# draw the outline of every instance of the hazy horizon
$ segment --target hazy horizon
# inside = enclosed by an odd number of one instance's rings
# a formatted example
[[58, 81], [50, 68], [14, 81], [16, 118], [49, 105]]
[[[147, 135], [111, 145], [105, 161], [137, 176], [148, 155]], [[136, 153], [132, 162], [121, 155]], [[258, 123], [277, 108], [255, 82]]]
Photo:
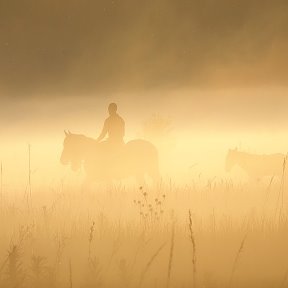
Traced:
[[[287, 287], [288, 195], [287, 168], [288, 154], [288, 72], [288, 1], [284, 0], [46, 0], [0, 0], [0, 281], [0, 288], [123, 288], [191, 288], [256, 288]], [[107, 118], [109, 103], [118, 104], [117, 116], [115, 105], [111, 105], [101, 141], [98, 137]]]
[[[172, 90], [163, 95], [159, 91], [138, 93], [133, 100], [134, 94], [120, 94], [113, 93], [101, 98], [91, 96], [53, 99], [28, 99], [15, 101], [7, 100], [7, 105], [1, 107], [1, 148], [2, 152], [0, 158], [5, 168], [10, 167], [10, 171], [6, 173], [6, 177], [13, 179], [13, 165], [16, 164], [19, 177], [25, 182], [27, 178], [27, 144], [31, 144], [33, 167], [38, 171], [34, 177], [41, 179], [46, 178], [49, 183], [49, 172], [53, 178], [63, 178], [63, 168], [60, 162], [60, 157], [65, 130], [78, 134], [82, 134], [96, 139], [101, 131], [104, 121], [108, 116], [107, 107], [110, 102], [116, 102], [119, 107], [119, 113], [124, 119], [126, 123], [126, 129], [125, 142], [139, 138], [148, 140], [157, 146], [160, 154], [160, 160], [161, 174], [165, 177], [171, 177], [185, 182], [194, 175], [202, 173], [203, 177], [230, 177], [237, 174], [226, 173], [224, 165], [228, 149], [237, 147], [241, 150], [255, 154], [287, 153], [287, 135], [286, 130], [287, 124], [286, 107], [288, 99], [288, 91], [279, 87], [267, 89], [201, 90]], [[163, 139], [155, 139], [156, 135], [146, 135], [144, 129], [145, 124], [153, 115], [168, 120], [171, 130]], [[71, 172], [67, 173], [72, 177], [77, 174]], [[52, 170], [57, 171], [61, 174], [56, 177], [57, 173]], [[15, 160], [15, 153], [19, 154]], [[244, 171], [240, 175], [245, 175]]]

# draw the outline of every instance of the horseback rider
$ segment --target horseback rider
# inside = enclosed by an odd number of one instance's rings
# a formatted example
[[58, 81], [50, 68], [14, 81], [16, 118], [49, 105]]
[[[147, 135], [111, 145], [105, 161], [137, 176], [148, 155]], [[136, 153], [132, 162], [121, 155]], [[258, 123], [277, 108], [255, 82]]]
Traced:
[[108, 133], [108, 137], [106, 142], [114, 146], [120, 146], [124, 144], [124, 140], [123, 139], [125, 132], [125, 123], [123, 119], [119, 115], [117, 112], [117, 107], [116, 103], [110, 103], [108, 107], [109, 117], [105, 120], [103, 128], [101, 133], [97, 139], [97, 143], [104, 139], [104, 138]]

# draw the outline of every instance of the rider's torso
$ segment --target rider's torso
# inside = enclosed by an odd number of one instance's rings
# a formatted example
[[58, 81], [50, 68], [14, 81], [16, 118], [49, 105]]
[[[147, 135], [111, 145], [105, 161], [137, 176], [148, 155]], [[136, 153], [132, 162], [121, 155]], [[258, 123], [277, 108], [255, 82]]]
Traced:
[[125, 123], [123, 119], [117, 114], [113, 115], [112, 115], [106, 119], [105, 124], [107, 128], [108, 134], [108, 140], [114, 142], [122, 142], [125, 132]]

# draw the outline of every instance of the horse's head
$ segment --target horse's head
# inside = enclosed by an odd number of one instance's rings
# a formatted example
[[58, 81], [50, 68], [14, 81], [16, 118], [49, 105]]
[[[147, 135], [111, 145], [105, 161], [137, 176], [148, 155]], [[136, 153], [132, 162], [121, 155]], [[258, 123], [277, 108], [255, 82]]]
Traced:
[[226, 159], [225, 168], [226, 172], [230, 172], [233, 167], [235, 164], [235, 160], [237, 155], [238, 149], [236, 148], [234, 149], [229, 149], [228, 153], [226, 157]]
[[60, 160], [63, 165], [69, 165], [70, 163], [72, 171], [77, 171], [80, 169], [83, 158], [83, 148], [81, 144], [81, 135], [74, 134], [69, 131], [69, 132], [64, 131], [65, 133], [65, 138], [63, 144], [63, 149]]

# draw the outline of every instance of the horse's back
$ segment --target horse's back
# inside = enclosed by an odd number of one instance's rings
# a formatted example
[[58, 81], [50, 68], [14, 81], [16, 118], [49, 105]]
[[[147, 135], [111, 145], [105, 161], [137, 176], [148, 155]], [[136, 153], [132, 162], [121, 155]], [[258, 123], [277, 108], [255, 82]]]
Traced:
[[140, 178], [147, 174], [154, 178], [159, 177], [158, 160], [158, 153], [156, 147], [151, 143], [145, 140], [139, 139], [129, 141], [125, 144], [115, 146], [108, 142], [104, 142], [96, 145], [94, 150], [87, 159], [86, 164], [86, 171], [91, 179], [95, 178], [118, 179], [133, 176]]
[[145, 140], [140, 139], [136, 139], [130, 141], [125, 144], [125, 151], [126, 151], [125, 155], [129, 157], [133, 157], [132, 161], [143, 161], [145, 162], [158, 159], [158, 152], [155, 146], [151, 143]]
[[246, 170], [250, 175], [259, 176], [257, 177], [266, 176], [272, 176], [281, 175], [282, 173], [283, 163], [285, 156], [284, 154], [276, 153], [278, 154], [274, 154], [252, 155], [249, 162], [247, 159], [245, 165], [246, 166]]

